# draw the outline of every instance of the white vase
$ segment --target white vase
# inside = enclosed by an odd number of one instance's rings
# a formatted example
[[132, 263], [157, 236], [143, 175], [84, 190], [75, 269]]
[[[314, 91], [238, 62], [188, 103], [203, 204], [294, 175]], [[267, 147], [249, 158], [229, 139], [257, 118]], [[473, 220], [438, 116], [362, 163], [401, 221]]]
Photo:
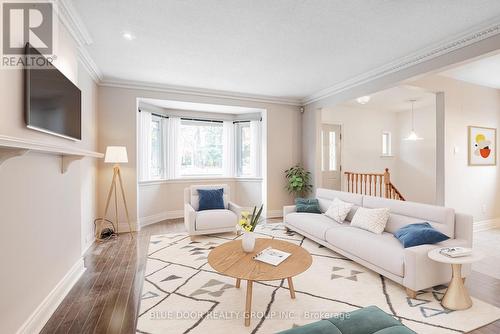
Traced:
[[244, 232], [242, 240], [242, 247], [244, 251], [245, 252], [249, 253], [254, 251], [256, 238], [254, 233], [252, 232]]

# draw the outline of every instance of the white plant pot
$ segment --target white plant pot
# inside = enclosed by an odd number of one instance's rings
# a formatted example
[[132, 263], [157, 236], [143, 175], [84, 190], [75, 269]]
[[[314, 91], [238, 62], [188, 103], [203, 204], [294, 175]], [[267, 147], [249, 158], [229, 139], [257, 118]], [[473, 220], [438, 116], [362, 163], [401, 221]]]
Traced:
[[244, 251], [245, 252], [249, 253], [254, 251], [256, 238], [254, 232], [244, 232], [242, 240], [242, 247]]

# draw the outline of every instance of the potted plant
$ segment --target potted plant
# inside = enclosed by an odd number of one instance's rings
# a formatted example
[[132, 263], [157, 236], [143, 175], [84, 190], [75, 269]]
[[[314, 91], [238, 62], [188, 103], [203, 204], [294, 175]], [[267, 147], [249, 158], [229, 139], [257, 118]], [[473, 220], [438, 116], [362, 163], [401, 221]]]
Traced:
[[252, 215], [247, 211], [241, 211], [241, 218], [239, 224], [244, 231], [242, 242], [242, 247], [245, 252], [253, 252], [255, 245], [255, 236], [254, 231], [256, 226], [258, 225], [263, 208], [263, 204], [257, 212], [257, 207], [254, 207]]
[[293, 194], [297, 197], [305, 197], [308, 193], [312, 191], [313, 186], [310, 184], [311, 174], [310, 172], [305, 170], [302, 166], [297, 165], [290, 168], [285, 171], [285, 176], [287, 180], [286, 188], [289, 193]]

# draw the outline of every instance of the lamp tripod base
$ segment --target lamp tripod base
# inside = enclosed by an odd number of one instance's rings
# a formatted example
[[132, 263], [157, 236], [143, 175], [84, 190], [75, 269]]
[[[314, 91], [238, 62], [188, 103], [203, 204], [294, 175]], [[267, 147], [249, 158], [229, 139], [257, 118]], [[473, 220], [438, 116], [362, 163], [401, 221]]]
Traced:
[[107, 220], [106, 218], [112, 197], [114, 197], [115, 217], [113, 227], [115, 228], [115, 232], [119, 234], [118, 207], [118, 195], [117, 182], [120, 187], [121, 197], [124, 207], [130, 235], [132, 236], [132, 227], [130, 221], [127, 203], [125, 196], [121, 174], [119, 165], [115, 165], [113, 168], [113, 176], [111, 184], [108, 193], [104, 213], [103, 217], [97, 221], [95, 236], [96, 240], [103, 240], [101, 237], [103, 229], [103, 226]]

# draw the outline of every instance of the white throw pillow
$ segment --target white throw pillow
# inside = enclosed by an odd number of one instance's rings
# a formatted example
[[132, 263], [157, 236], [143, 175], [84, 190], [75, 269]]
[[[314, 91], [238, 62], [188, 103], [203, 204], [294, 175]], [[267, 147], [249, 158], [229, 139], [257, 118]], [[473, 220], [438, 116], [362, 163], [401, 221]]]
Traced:
[[351, 222], [351, 226], [357, 227], [377, 234], [381, 234], [384, 230], [386, 226], [389, 217], [390, 209], [386, 208], [382, 208], [370, 209], [361, 207], [357, 209], [357, 210]]
[[337, 198], [335, 198], [325, 213], [325, 215], [331, 218], [337, 222], [339, 223], [343, 223], [346, 217], [350, 211], [353, 206], [353, 204], [351, 203], [345, 202]]

